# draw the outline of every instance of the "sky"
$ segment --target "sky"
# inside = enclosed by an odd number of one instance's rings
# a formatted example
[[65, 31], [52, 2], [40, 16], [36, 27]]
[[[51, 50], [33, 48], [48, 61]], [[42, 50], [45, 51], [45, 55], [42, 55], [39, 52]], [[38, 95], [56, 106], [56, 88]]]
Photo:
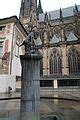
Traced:
[[[3, 18], [9, 17], [15, 15], [17, 15], [18, 18], [19, 16], [21, 1], [22, 0], [0, 0], [0, 19]], [[43, 11], [46, 12], [56, 10], [60, 8], [60, 7], [62, 8], [71, 7], [69, 6], [74, 6], [75, 4], [80, 5], [80, 0], [41, 0]]]

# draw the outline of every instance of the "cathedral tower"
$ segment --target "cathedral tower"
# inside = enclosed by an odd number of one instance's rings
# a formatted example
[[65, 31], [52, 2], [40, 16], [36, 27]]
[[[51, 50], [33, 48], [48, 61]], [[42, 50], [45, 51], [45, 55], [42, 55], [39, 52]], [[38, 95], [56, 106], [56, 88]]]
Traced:
[[21, 0], [21, 4], [20, 13], [20, 17], [19, 15], [20, 19], [20, 20], [23, 25], [26, 29], [28, 32], [28, 27], [31, 27], [31, 24], [33, 26], [37, 25], [38, 18], [39, 14], [43, 13], [42, 7], [41, 4], [41, 0], [39, 0], [38, 8], [37, 5], [37, 0]]
[[23, 26], [27, 25], [28, 22], [29, 24], [30, 18], [30, 14], [32, 9], [34, 9], [36, 13], [37, 9], [37, 0], [21, 0], [21, 4], [20, 13], [19, 18], [20, 16], [20, 20], [23, 25]]

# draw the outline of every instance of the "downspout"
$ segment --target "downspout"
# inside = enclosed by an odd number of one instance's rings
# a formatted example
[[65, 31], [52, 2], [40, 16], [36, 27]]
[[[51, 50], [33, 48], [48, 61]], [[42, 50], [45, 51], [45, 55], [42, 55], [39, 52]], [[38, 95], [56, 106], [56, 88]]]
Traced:
[[13, 44], [14, 36], [14, 32], [15, 24], [13, 25], [12, 36], [11, 45], [10, 58], [9, 71], [9, 75], [11, 75], [12, 69], [12, 65], [13, 53]]

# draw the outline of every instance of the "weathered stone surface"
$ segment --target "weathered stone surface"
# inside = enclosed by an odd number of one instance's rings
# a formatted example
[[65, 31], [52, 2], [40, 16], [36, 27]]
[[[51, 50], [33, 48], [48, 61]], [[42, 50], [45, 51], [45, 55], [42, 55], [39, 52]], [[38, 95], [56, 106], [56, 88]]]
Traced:
[[39, 61], [41, 58], [38, 54], [34, 53], [36, 54], [32, 54], [28, 55], [30, 54], [20, 56], [21, 60], [22, 70], [22, 76], [21, 91], [21, 112], [39, 112], [40, 96], [40, 81], [39, 83], [40, 75], [40, 65]]

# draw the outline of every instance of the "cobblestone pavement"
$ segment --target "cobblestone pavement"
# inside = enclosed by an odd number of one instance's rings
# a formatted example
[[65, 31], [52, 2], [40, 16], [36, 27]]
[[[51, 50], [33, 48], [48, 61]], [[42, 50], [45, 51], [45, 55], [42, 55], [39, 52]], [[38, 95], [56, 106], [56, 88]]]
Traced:
[[[47, 100], [41, 99], [40, 104], [40, 113], [45, 115], [52, 114], [56, 114], [61, 116], [62, 120], [80, 120], [80, 102], [73, 101], [61, 100], [56, 100], [58, 99], [52, 100]], [[0, 118], [3, 117], [5, 118], [10, 117], [8, 118], [13, 117], [18, 118], [20, 115], [20, 100], [8, 100], [6, 101], [0, 101]], [[65, 94], [61, 93], [63, 94], [57, 93], [55, 93], [52, 95], [49, 96], [55, 96], [55, 95], [59, 97], [65, 97], [69, 98], [80, 99], [80, 93], [71, 94], [69, 93]], [[20, 93], [13, 93], [10, 97], [19, 97], [20, 95]], [[10, 96], [7, 94], [0, 94], [0, 98], [8, 97]]]

